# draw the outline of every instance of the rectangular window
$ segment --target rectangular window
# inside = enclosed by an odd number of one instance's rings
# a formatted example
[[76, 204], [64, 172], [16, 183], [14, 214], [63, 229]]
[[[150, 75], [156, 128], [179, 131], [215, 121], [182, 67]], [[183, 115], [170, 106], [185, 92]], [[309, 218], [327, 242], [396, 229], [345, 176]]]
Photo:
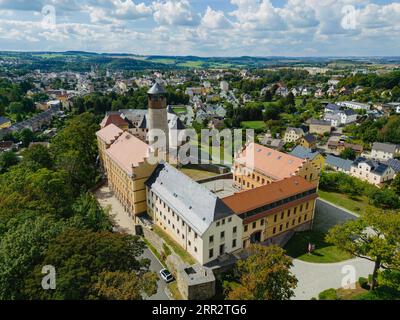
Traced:
[[282, 212], [281, 215], [281, 219], [285, 218], [284, 217], [284, 212]]
[[252, 227], [254, 230], [256, 227], [256, 222], [253, 222]]
[[307, 219], [307, 213], [304, 217], [304, 221], [308, 220]]
[[232, 248], [235, 248], [236, 246], [236, 239], [233, 239], [232, 244]]
[[289, 222], [287, 222], [286, 225], [286, 229], [289, 228]]
[[213, 256], [213, 249], [210, 249], [209, 252], [209, 258], [212, 258]]
[[262, 227], [264, 224], [264, 219], [261, 219], [260, 224]]
[[237, 230], [237, 229], [236, 225], [234, 228], [233, 226], [233, 234], [236, 234]]
[[309, 207], [309, 203], [307, 201], [306, 205], [306, 209], [307, 211]]
[[279, 228], [279, 231], [282, 231], [283, 227], [282, 223]]
[[225, 236], [225, 232], [223, 230], [220, 235], [221, 240], [223, 240]]
[[245, 225], [244, 228], [244, 232], [247, 232], [248, 230], [248, 225]]
[[275, 215], [274, 218], [274, 222], [277, 222], [277, 215]]
[[273, 234], [277, 233], [276, 232], [276, 227], [274, 227], [273, 230]]
[[213, 235], [209, 237], [209, 243], [212, 244], [214, 240], [214, 239]]

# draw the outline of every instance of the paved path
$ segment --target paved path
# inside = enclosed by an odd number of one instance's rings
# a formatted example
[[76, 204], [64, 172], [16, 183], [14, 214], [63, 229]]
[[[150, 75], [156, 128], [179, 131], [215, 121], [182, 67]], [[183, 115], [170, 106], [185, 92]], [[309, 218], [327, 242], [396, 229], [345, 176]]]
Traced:
[[343, 270], [344, 265], [354, 267], [355, 272], [354, 277], [355, 283], [360, 276], [366, 277], [373, 272], [373, 263], [364, 259], [356, 258], [338, 263], [326, 264], [318, 264], [305, 262], [294, 258], [292, 270], [298, 280], [298, 284], [295, 290], [295, 295], [294, 300], [310, 300], [313, 296], [317, 298], [319, 293], [324, 290], [331, 288], [339, 289], [342, 285], [342, 280], [346, 275], [350, 275], [348, 269]]
[[[355, 282], [361, 276], [365, 277], [372, 273], [373, 269], [373, 263], [364, 259], [357, 258], [337, 263], [323, 263], [319, 264], [306, 262], [296, 259], [293, 260], [293, 264], [292, 271], [296, 276], [299, 282], [295, 292], [296, 295], [294, 299], [301, 300], [308, 300], [313, 297], [317, 297], [320, 292], [327, 289], [332, 288], [336, 289], [342, 287], [342, 279], [349, 273], [342, 273], [343, 266], [353, 266], [355, 271]], [[325, 232], [335, 225], [351, 220], [357, 219], [358, 215], [344, 208], [335, 205], [329, 202], [319, 198], [316, 204], [316, 208], [315, 219], [313, 228]]]
[[[135, 234], [135, 226], [132, 220], [124, 211], [122, 206], [113, 194], [107, 184], [99, 188], [95, 193], [96, 197], [102, 207], [110, 209], [110, 214], [118, 227], [119, 231], [124, 232], [131, 234]], [[162, 265], [151, 251], [147, 248], [143, 252], [142, 258], [146, 258], [151, 261], [150, 270], [156, 272], [159, 276], [159, 271], [164, 268]], [[170, 300], [166, 292], [166, 283], [161, 279], [159, 279], [158, 284], [158, 290], [156, 294], [148, 298], [150, 300]]]

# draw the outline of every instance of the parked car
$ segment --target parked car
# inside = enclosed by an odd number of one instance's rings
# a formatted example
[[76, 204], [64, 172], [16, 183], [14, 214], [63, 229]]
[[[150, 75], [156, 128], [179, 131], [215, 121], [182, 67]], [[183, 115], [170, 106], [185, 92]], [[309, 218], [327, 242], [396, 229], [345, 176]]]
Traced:
[[172, 281], [173, 281], [174, 278], [173, 277], [171, 273], [166, 269], [162, 269], [161, 271], [160, 269], [160, 273], [159, 271], [161, 277], [164, 281], [168, 283]]

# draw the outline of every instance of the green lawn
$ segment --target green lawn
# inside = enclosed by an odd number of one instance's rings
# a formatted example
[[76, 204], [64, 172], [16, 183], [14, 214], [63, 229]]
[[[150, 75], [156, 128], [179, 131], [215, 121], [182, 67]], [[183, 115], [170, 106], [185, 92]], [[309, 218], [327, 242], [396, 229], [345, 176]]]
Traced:
[[[308, 262], [319, 263], [332, 263], [347, 260], [352, 258], [351, 255], [338, 249], [337, 247], [325, 242], [325, 233], [319, 231], [313, 230], [308, 231], [299, 232], [294, 235], [290, 241], [286, 244], [285, 249], [288, 255], [295, 258]], [[308, 244], [311, 243], [315, 245], [315, 249], [313, 253], [308, 253]]]
[[196, 260], [188, 253], [174, 240], [163, 230], [158, 226], [154, 225], [153, 226], [153, 231], [165, 241], [172, 249], [175, 253], [181, 257], [183, 261], [187, 262], [188, 264], [192, 265], [196, 263]]
[[176, 114], [180, 114], [187, 113], [187, 108], [185, 107], [174, 107], [172, 108], [173, 110]]
[[364, 213], [367, 208], [374, 208], [374, 206], [370, 205], [367, 197], [363, 196], [356, 199], [352, 199], [348, 196], [344, 194], [319, 190], [318, 193], [319, 197], [332, 203], [349, 210], [357, 214]]
[[240, 123], [243, 128], [254, 129], [261, 129], [266, 128], [266, 125], [264, 121], [244, 121]]

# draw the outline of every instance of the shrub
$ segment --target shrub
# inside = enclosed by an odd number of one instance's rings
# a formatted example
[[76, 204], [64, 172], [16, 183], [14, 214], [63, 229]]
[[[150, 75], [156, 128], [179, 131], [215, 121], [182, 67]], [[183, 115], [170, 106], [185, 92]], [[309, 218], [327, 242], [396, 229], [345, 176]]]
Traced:
[[370, 288], [368, 281], [368, 279], [364, 277], [360, 277], [358, 281], [360, 286], [361, 286], [361, 288], [369, 290]]
[[319, 300], [339, 300], [338, 294], [337, 293], [335, 289], [331, 288], [326, 290], [325, 290], [321, 292], [318, 296]]

